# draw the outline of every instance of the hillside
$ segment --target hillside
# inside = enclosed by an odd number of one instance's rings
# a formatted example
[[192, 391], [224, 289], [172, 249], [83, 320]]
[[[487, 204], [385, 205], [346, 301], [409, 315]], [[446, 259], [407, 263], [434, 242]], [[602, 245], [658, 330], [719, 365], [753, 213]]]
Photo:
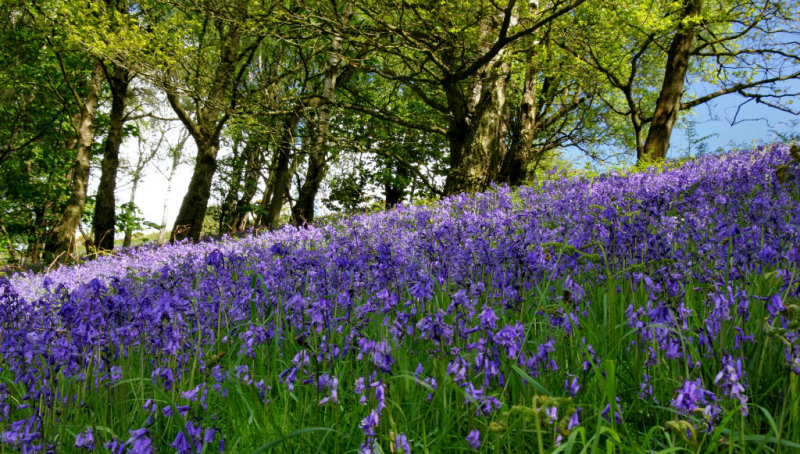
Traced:
[[93, 450], [104, 446], [112, 452], [190, 452], [274, 450], [282, 452], [445, 452], [466, 451], [527, 452], [577, 448], [666, 452], [675, 447], [693, 452], [713, 449], [758, 452], [800, 449], [800, 279], [800, 163], [791, 161], [786, 144], [690, 160], [678, 167], [570, 179], [555, 172], [536, 187], [494, 187], [485, 193], [452, 196], [431, 206], [403, 206], [380, 214], [358, 216], [321, 228], [286, 227], [276, 232], [204, 243], [142, 248], [42, 274], [18, 274], [0, 282], [0, 426], [5, 447], [16, 450]]

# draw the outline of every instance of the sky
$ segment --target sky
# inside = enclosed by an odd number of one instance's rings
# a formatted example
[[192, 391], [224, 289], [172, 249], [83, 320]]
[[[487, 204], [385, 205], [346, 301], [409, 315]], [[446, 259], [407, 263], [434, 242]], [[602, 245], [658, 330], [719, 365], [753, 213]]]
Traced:
[[[737, 114], [737, 108], [747, 99], [737, 94], [730, 94], [698, 107], [689, 114], [683, 114], [672, 134], [669, 156], [674, 157], [697, 153], [704, 146], [708, 152], [748, 147], [779, 140], [777, 133], [800, 136], [800, 118], [751, 101], [744, 104]], [[173, 190], [169, 195], [166, 174], [167, 162], [148, 165], [136, 195], [136, 203], [147, 221], [161, 223], [165, 200], [167, 204], [167, 227], [171, 229], [178, 212], [192, 173], [191, 161], [194, 155], [194, 146], [190, 138], [185, 145], [186, 161], [178, 168], [173, 181]], [[130, 179], [122, 177], [118, 184], [117, 195], [118, 203], [128, 202], [130, 194]], [[123, 159], [134, 160], [138, 151], [135, 141], [128, 141], [122, 148]], [[694, 126], [695, 144], [690, 141], [692, 122]], [[177, 141], [177, 132], [166, 138], [173, 143]], [[92, 191], [96, 190], [98, 178], [94, 178]]]

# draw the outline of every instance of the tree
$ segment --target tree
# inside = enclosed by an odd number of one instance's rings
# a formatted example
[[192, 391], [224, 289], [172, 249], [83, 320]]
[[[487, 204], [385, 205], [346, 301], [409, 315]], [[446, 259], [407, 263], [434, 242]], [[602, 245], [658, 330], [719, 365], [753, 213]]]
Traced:
[[[706, 15], [703, 0], [686, 0], [683, 4], [680, 23], [671, 40], [665, 65], [664, 78], [643, 150], [644, 160], [663, 160], [666, 156], [672, 131], [680, 110], [687, 110], [723, 95], [736, 93], [783, 111], [800, 114], [800, 109], [790, 107], [791, 99], [800, 93], [780, 88], [781, 82], [800, 78], [800, 54], [797, 50], [797, 41], [800, 34], [796, 27], [800, 17], [796, 3], [767, 0], [727, 3], [711, 3]], [[706, 80], [715, 82], [717, 90], [685, 102], [682, 100], [683, 86], [692, 59], [701, 60], [697, 66], [706, 72]]]
[[[67, 149], [73, 136], [72, 120], [62, 99], [69, 99], [69, 93], [54, 55], [27, 10], [26, 5], [14, 2], [2, 2], [0, 17], [0, 61], [4, 62], [0, 72], [0, 192], [0, 242], [20, 266], [38, 263], [49, 229], [57, 220], [67, 200], [70, 181], [67, 169], [72, 162], [74, 149]], [[74, 62], [67, 59], [68, 65]]]
[[[109, 61], [103, 65], [104, 74], [111, 94], [111, 108], [109, 116], [109, 127], [104, 146], [100, 180], [97, 192], [93, 220], [94, 242], [98, 250], [110, 250], [114, 248], [116, 201], [115, 195], [117, 174], [119, 163], [119, 152], [123, 139], [123, 127], [126, 120], [126, 106], [129, 89], [133, 76], [127, 68]], [[118, 20], [119, 27], [127, 27], [127, 7], [126, 2], [119, 0], [107, 0], [105, 7], [119, 13], [123, 18]], [[111, 13], [112, 18], [119, 17]]]
[[[800, 55], [796, 51], [797, 32], [791, 27], [800, 18], [787, 4], [770, 0], [757, 0], [750, 2], [705, 2], [701, 0], [687, 0], [680, 2], [614, 3], [586, 5], [578, 10], [573, 26], [576, 32], [561, 41], [560, 46], [573, 54], [587, 71], [594, 71], [603, 76], [614, 91], [600, 95], [612, 114], [626, 117], [629, 121], [631, 141], [639, 163], [665, 159], [672, 130], [681, 110], [688, 110], [725, 94], [738, 93], [779, 109], [793, 111], [787, 101], [794, 94], [779, 85], [800, 75]], [[710, 92], [685, 100], [687, 78], [711, 86]], [[652, 84], [652, 80], [662, 80], [660, 86]]]
[[[313, 139], [308, 158], [306, 177], [299, 191], [298, 199], [293, 208], [292, 212], [293, 222], [298, 225], [309, 224], [314, 220], [314, 204], [317, 194], [328, 169], [327, 144], [331, 119], [331, 111], [335, 102], [335, 93], [338, 85], [345, 81], [352, 73], [346, 71], [344, 78], [339, 67], [342, 60], [341, 53], [344, 39], [341, 31], [333, 30], [327, 62], [325, 67], [320, 100], [317, 110]], [[353, 0], [333, 1], [330, 5], [332, 10], [329, 14], [333, 17], [334, 26], [342, 30], [348, 26], [354, 11]]]
[[[450, 143], [449, 169], [445, 186], [445, 193], [480, 190], [496, 177], [504, 155], [505, 136], [504, 129], [505, 90], [509, 75], [508, 55], [510, 47], [521, 39], [534, 34], [579, 6], [583, 0], [520, 3], [510, 0], [502, 3], [486, 2], [404, 2], [396, 4], [391, 1], [378, 2], [362, 7], [361, 12], [375, 24], [373, 28], [364, 27], [363, 35], [381, 43], [381, 49], [385, 56], [370, 69], [381, 76], [402, 82], [405, 87], [447, 118], [446, 134]], [[475, 19], [464, 10], [477, 15]]]
[[73, 77], [67, 70], [63, 55], [61, 50], [55, 50], [64, 79], [71, 92], [75, 106], [75, 111], [72, 117], [72, 124], [76, 138], [71, 145], [75, 150], [75, 158], [72, 170], [72, 180], [69, 199], [59, 220], [49, 233], [46, 247], [46, 251], [56, 257], [63, 254], [70, 256], [74, 248], [75, 233], [81, 218], [86, 200], [90, 167], [90, 160], [93, 141], [93, 123], [99, 100], [99, 96], [103, 79], [103, 69], [102, 62], [96, 58], [89, 58], [92, 62], [92, 70], [87, 80], [81, 81], [85, 87], [85, 91], [78, 88], [73, 82]]
[[[171, 73], [167, 96], [170, 104], [194, 139], [197, 149], [194, 171], [173, 228], [172, 239], [177, 240], [189, 237], [196, 241], [200, 236], [210, 193], [212, 179], [217, 166], [217, 157], [221, 132], [230, 115], [228, 110], [236, 106], [235, 90], [245, 73], [245, 69], [258, 46], [258, 40], [252, 41], [245, 38], [243, 25], [236, 21], [228, 21], [223, 17], [215, 15], [203, 20], [195, 39], [200, 43], [194, 56], [187, 64], [191, 71], [180, 74]], [[184, 82], [208, 80], [208, 84], [194, 85], [187, 97], [193, 100], [194, 116], [190, 115], [185, 104], [180, 98], [174, 82], [175, 78], [182, 78]], [[226, 7], [224, 12], [233, 14], [237, 18], [241, 19], [249, 13], [247, 1], [239, 0]]]
[[164, 244], [166, 240], [167, 231], [168, 209], [173, 191], [173, 181], [178, 168], [182, 161], [184, 146], [188, 138], [188, 133], [184, 131], [179, 135], [175, 144], [168, 143], [167, 152], [168, 168], [165, 172], [159, 169], [166, 177], [167, 183], [167, 187], [162, 210], [162, 217], [157, 242], [159, 244]]
[[248, 32], [255, 27], [249, 21], [256, 10], [260, 17], [269, 17], [269, 11], [274, 5], [257, 4], [246, 0], [173, 4], [169, 2], [149, 1], [137, 3], [126, 28], [82, 28], [85, 43], [96, 55], [100, 55], [129, 70], [164, 90], [169, 104], [194, 140], [197, 150], [192, 178], [187, 189], [172, 232], [172, 240], [179, 240], [189, 237], [195, 240], [199, 239], [216, 167], [221, 135], [239, 100], [239, 86], [262, 38]]
[[61, 215], [49, 232], [45, 249], [50, 255], [60, 259], [67, 258], [72, 254], [74, 247], [75, 233], [81, 221], [86, 200], [90, 168], [90, 161], [94, 139], [94, 122], [100, 100], [103, 78], [103, 65], [101, 60], [76, 48], [72, 44], [64, 29], [58, 26], [68, 7], [60, 4], [51, 5], [36, 3], [19, 12], [26, 16], [28, 23], [45, 43], [48, 50], [52, 53], [67, 91], [67, 96], [60, 96], [60, 91], [56, 89], [62, 108], [70, 115], [73, 137], [67, 143], [67, 148], [74, 150], [74, 163], [71, 169], [71, 180], [69, 197]]
[[359, 191], [359, 197], [366, 197], [368, 185], [375, 192], [382, 191], [386, 208], [412, 199], [415, 195], [431, 198], [443, 195], [441, 187], [447, 168], [443, 158], [447, 155], [448, 145], [444, 129], [434, 128], [444, 120], [438, 112], [432, 110], [418, 97], [404, 91], [402, 83], [357, 72], [343, 88], [338, 105], [342, 107], [331, 129], [335, 137], [334, 147], [337, 151], [336, 157], [341, 163], [335, 183], [339, 196], [332, 194], [328, 199], [332, 201], [340, 198], [349, 211], [356, 199], [353, 184], [360, 181], [367, 185]]

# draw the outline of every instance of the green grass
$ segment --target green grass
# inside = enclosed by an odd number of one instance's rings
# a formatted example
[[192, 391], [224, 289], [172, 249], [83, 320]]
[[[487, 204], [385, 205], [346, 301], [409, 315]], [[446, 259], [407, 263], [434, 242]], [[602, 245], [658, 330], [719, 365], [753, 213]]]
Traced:
[[[553, 339], [557, 345], [552, 357], [563, 370], [532, 377], [515, 365], [505, 363], [505, 384], [493, 394], [505, 403], [491, 418], [477, 417], [475, 404], [465, 401], [465, 393], [446, 372], [448, 355], [431, 354], [432, 343], [417, 340], [391, 347], [395, 360], [392, 376], [386, 377], [386, 405], [377, 434], [379, 449], [392, 453], [392, 441], [399, 432], [409, 436], [413, 452], [468, 452], [464, 436], [473, 428], [479, 428], [484, 452], [533, 452], [539, 449], [567, 452], [737, 452], [762, 453], [800, 450], [800, 399], [797, 376], [790, 375], [785, 367], [769, 367], [782, 358], [782, 342], [774, 327], [766, 323], [764, 309], [752, 305], [750, 320], [738, 326], [761, 334], [755, 343], [747, 344], [742, 353], [747, 363], [751, 415], [743, 419], [738, 403], [729, 399], [718, 402], [725, 412], [713, 433], [693, 429], [693, 437], [686, 438], [685, 429], [699, 420], [682, 418], [668, 407], [674, 391], [689, 374], [702, 376], [709, 388], [725, 348], [706, 358], [699, 370], [690, 371], [685, 360], [671, 360], [658, 353], [659, 365], [645, 369], [646, 358], [624, 316], [624, 304], [642, 307], [649, 301], [643, 289], [634, 290], [631, 282], [619, 276], [602, 285], [586, 288], [589, 305], [578, 308], [588, 312], [571, 335], [546, 324], [543, 314], [572, 310], [569, 301], [551, 296], [561, 294], [561, 283], [545, 280], [528, 294], [518, 312], [502, 316], [499, 323], [517, 321], [525, 324], [527, 342], [533, 345]], [[166, 448], [186, 423], [175, 406], [190, 405], [187, 417], [226, 434], [226, 452], [355, 452], [363, 439], [359, 425], [376, 403], [368, 391], [368, 404], [362, 407], [353, 391], [356, 379], [368, 375], [372, 369], [351, 355], [348, 360], [310, 361], [308, 371], [327, 371], [340, 378], [339, 403], [317, 404], [326, 394], [300, 382], [292, 392], [277, 378], [299, 351], [316, 352], [321, 348], [323, 334], [330, 344], [345, 345], [347, 333], [324, 332], [296, 340], [289, 327], [284, 343], [267, 343], [256, 347], [253, 358], [238, 355], [242, 340], [222, 338], [236, 328], [222, 321], [215, 334], [217, 341], [197, 352], [191, 362], [183, 365], [184, 376], [168, 390], [150, 380], [151, 363], [175, 366], [175, 358], [151, 357], [132, 347], [119, 363], [122, 379], [109, 381], [95, 375], [93, 363], [84, 371], [85, 381], [64, 377], [53, 371], [53, 387], [72, 400], [58, 404], [43, 415], [43, 432], [69, 444], [79, 430], [90, 425], [99, 441], [113, 437], [125, 440], [130, 429], [148, 426], [156, 444]], [[701, 287], [687, 293], [684, 303], [698, 315], [691, 320], [701, 330], [708, 288]], [[769, 272], [748, 278], [754, 295], [779, 291], [780, 283]], [[390, 338], [379, 316], [359, 330], [371, 339]], [[250, 322], [255, 327], [279, 322], [283, 314], [255, 309]], [[657, 403], [636, 397], [646, 369], [652, 377]], [[581, 377], [582, 389], [574, 399], [564, 392], [564, 371]], [[204, 383], [209, 387], [205, 404], [181, 398], [181, 393]], [[213, 364], [231, 372], [231, 379], [220, 383], [222, 392], [213, 389]], [[439, 288], [428, 311], [447, 308], [451, 297]], [[435, 391], [414, 374], [418, 363], [439, 383]], [[622, 411], [622, 424], [600, 416], [607, 403]], [[567, 421], [579, 405], [581, 426], [573, 431], [566, 430]], [[600, 359], [583, 373], [590, 343]], [[551, 424], [543, 410], [556, 405], [560, 419]], [[236, 366], [248, 366], [250, 379], [233, 377]], [[254, 383], [262, 379], [269, 388], [263, 401]], [[18, 397], [22, 392], [3, 370], [4, 380]], [[160, 409], [153, 414], [141, 408], [150, 398]], [[161, 409], [171, 407], [173, 416], [165, 417]], [[561, 448], [554, 447], [557, 435], [563, 436]], [[455, 346], [463, 350], [467, 342], [458, 339]], [[108, 353], [95, 352], [95, 362]], [[215, 452], [217, 447], [206, 446], [203, 452]], [[201, 356], [209, 366], [202, 368], [198, 360]], [[582, 282], [592, 282], [592, 276], [583, 276]], [[692, 289], [696, 284], [688, 281], [685, 288]], [[725, 333], [730, 343], [733, 329]], [[616, 407], [616, 397], [621, 397], [621, 407]], [[425, 400], [433, 390], [432, 401]]]

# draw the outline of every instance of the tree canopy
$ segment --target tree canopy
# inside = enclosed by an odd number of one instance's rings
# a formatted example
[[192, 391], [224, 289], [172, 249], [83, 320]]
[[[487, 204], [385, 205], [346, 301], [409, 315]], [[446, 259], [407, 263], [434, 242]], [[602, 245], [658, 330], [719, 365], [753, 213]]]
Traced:
[[[118, 188], [120, 151], [144, 130], [137, 122], [157, 118], [183, 130], [180, 147], [164, 145], [172, 151], [144, 150], [152, 157], [166, 155], [171, 182], [187, 137], [193, 144], [192, 177], [188, 187], [170, 189], [184, 200], [171, 231], [173, 240], [290, 224], [313, 225], [324, 212], [355, 211], [483, 189], [494, 183], [517, 185], [529, 182], [563, 149], [577, 150], [591, 160], [616, 154], [642, 165], [667, 159], [672, 130], [683, 114], [723, 95], [738, 94], [757, 103], [795, 114], [800, 62], [798, 5], [788, 0], [654, 0], [649, 2], [597, 0], [450, 0], [337, 0], [297, 2], [238, 0], [161, 1], [105, 0], [0, 0], [0, 93], [0, 241], [10, 261], [29, 264], [75, 256], [75, 237], [85, 216], [92, 220], [84, 242], [89, 253], [113, 249], [115, 232], [136, 214], [135, 191], [123, 195]], [[94, 177], [99, 183], [94, 193], [88, 189]]]

